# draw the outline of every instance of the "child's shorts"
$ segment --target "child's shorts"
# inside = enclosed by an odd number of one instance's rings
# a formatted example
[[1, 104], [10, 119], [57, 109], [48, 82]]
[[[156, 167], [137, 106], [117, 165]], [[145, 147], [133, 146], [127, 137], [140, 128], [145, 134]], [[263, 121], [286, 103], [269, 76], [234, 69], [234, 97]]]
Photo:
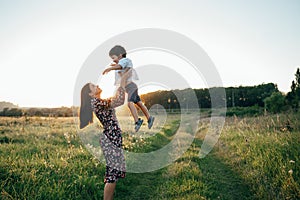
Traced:
[[141, 101], [140, 96], [138, 94], [138, 89], [136, 84], [132, 82], [128, 84], [128, 86], [127, 84], [125, 88], [127, 95], [128, 93], [128, 102], [131, 102], [136, 103], [140, 101]]

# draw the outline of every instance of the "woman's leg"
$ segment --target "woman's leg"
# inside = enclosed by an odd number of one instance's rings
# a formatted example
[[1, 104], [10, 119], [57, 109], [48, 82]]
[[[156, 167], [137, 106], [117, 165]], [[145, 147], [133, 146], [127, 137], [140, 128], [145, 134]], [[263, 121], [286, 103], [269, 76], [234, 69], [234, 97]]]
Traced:
[[104, 189], [104, 200], [113, 200], [114, 192], [116, 186], [116, 182], [112, 183], [106, 183]]

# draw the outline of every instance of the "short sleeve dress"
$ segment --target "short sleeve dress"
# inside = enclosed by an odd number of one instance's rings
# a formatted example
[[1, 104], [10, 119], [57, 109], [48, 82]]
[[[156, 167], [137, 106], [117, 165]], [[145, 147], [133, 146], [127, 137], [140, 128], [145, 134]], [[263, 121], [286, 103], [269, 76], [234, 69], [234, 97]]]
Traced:
[[122, 146], [122, 132], [115, 114], [115, 110], [114, 108], [119, 106], [124, 103], [125, 93], [124, 89], [121, 87], [119, 87], [114, 97], [108, 99], [104, 99], [92, 98], [91, 101], [92, 108], [95, 114], [103, 126], [103, 133], [100, 137], [100, 145], [104, 155], [106, 162], [106, 169], [104, 183], [112, 183], [116, 182], [120, 178], [125, 178], [125, 160], [123, 151]]

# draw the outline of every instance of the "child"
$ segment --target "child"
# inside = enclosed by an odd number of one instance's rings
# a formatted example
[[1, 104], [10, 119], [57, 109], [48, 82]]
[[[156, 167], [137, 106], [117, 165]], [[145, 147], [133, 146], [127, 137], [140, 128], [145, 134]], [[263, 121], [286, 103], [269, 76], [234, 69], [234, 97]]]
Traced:
[[130, 59], [126, 58], [126, 51], [122, 46], [116, 45], [109, 51], [109, 55], [113, 61], [114, 63], [110, 65], [112, 67], [106, 68], [103, 72], [104, 75], [112, 70], [115, 70], [115, 84], [116, 86], [120, 84], [121, 74], [125, 72], [126, 71], [131, 70], [131, 75], [127, 80], [126, 86], [125, 88], [126, 92], [128, 95], [128, 106], [134, 119], [135, 123], [135, 131], [137, 132], [140, 128], [143, 123], [142, 119], [138, 117], [137, 111], [134, 104], [136, 104], [142, 111], [146, 117], [147, 118], [148, 126], [149, 130], [152, 126], [154, 121], [154, 117], [149, 115], [148, 109], [147, 108], [142, 102], [139, 95], [138, 94], [138, 90], [137, 86], [133, 81], [133, 79], [137, 80], [138, 79], [136, 73], [133, 69], [132, 61]]

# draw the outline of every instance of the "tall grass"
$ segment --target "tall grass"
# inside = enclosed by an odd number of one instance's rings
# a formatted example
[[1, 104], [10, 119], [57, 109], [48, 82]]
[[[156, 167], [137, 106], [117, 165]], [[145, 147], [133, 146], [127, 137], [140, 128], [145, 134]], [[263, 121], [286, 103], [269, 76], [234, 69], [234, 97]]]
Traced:
[[299, 185], [300, 181], [300, 126], [299, 115], [275, 115], [271, 116], [244, 118], [227, 118], [222, 135], [215, 150], [216, 155], [221, 158], [244, 179], [258, 199], [300, 199], [300, 189]]
[[[241, 118], [233, 117], [227, 118], [220, 138], [212, 152], [202, 159], [198, 157], [201, 144], [209, 126], [209, 119], [204, 119], [200, 121], [196, 137], [189, 149], [178, 159], [170, 165], [157, 171], [137, 174], [127, 172], [127, 177], [118, 182], [114, 199], [272, 199], [300, 199], [299, 179], [300, 125], [299, 115], [291, 114]], [[72, 118], [0, 118], [0, 173], [1, 199], [103, 199], [103, 179], [105, 167], [103, 163], [98, 161], [83, 144], [78, 135]], [[138, 152], [148, 152], [159, 149], [171, 141], [178, 128], [179, 116], [171, 115], [167, 120], [158, 118], [165, 122], [154, 126], [152, 132], [143, 126], [138, 134], [133, 135], [129, 130], [134, 127], [125, 119], [120, 119], [120, 123], [124, 127], [124, 147], [127, 151]]]

